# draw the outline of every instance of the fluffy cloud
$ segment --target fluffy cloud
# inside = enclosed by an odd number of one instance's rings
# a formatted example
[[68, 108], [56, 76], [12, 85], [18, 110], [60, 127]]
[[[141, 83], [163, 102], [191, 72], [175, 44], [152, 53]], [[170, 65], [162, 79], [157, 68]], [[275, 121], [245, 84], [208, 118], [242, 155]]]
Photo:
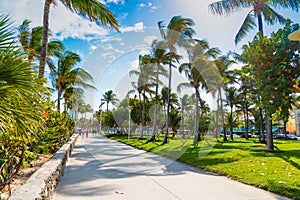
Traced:
[[151, 12], [157, 11], [156, 10], [160, 7], [158, 6], [153, 5], [153, 3], [152, 2], [148, 2], [147, 4], [142, 3], [137, 5], [141, 8], [145, 8], [145, 7], [149, 8]]
[[143, 32], [144, 30], [144, 24], [143, 22], [139, 22], [134, 25], [135, 26], [129, 27], [124, 27], [122, 28], [121, 26], [120, 31], [123, 32], [128, 32], [132, 31], [137, 32]]
[[[79, 16], [79, 15], [68, 10], [58, 1], [57, 5], [50, 8], [49, 28], [50, 28], [53, 38], [61, 40], [68, 38], [77, 38], [84, 39], [88, 41], [95, 37], [102, 37], [108, 34], [109, 30], [97, 25], [97, 24]], [[16, 6], [14, 1], [8, 0], [1, 0], [0, 12], [4, 14], [9, 14], [12, 18], [17, 26], [22, 23], [23, 19], [28, 19], [32, 22], [31, 26], [42, 26], [43, 10], [43, 1], [21, 0], [23, 1], [18, 2], [18, 6]], [[116, 3], [120, 2], [121, 4], [125, 0], [106, 0], [101, 3], [109, 2]]]
[[157, 36], [151, 35], [149, 35], [144, 38], [144, 42], [145, 42], [149, 45], [151, 45], [154, 40], [157, 39]]

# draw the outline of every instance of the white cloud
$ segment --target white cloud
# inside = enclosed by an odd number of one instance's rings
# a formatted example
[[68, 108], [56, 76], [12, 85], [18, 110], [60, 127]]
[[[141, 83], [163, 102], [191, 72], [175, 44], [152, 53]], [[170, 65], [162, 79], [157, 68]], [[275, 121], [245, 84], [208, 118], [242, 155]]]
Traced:
[[139, 22], [134, 25], [135, 26], [130, 27], [126, 27], [120, 28], [120, 31], [123, 32], [128, 32], [132, 31], [137, 32], [143, 32], [144, 30], [144, 24], [143, 22]]
[[[53, 6], [50, 8], [49, 27], [51, 31], [53, 38], [57, 39], [62, 40], [66, 38], [78, 38], [83, 39], [88, 41], [95, 37], [102, 37], [108, 34], [109, 30], [103, 28], [95, 23], [81, 17], [75, 13], [68, 10], [58, 1], [57, 6]], [[12, 18], [17, 26], [22, 23], [23, 19], [29, 19], [32, 23], [32, 27], [37, 26], [41, 26], [43, 17], [43, 1], [21, 0], [23, 1], [18, 2], [18, 6], [15, 5], [15, 1], [7, 0], [1, 0], [0, 13], [9, 14]], [[108, 0], [111, 2], [123, 2], [123, 0]]]
[[106, 0], [106, 3], [113, 3], [117, 4], [121, 3], [123, 5], [125, 2], [125, 0]]
[[139, 62], [138, 58], [134, 59], [136, 60], [128, 61], [128, 63], [131, 67], [132, 68], [138, 68]]
[[149, 35], [144, 38], [144, 42], [145, 42], [149, 45], [151, 45], [154, 40], [157, 39], [157, 36], [153, 35]]
[[161, 7], [155, 5], [151, 2], [149, 2], [146, 4], [142, 3], [137, 5], [141, 8], [145, 8], [144, 7], [150, 8], [150, 11], [153, 12], [157, 10], [157, 9]]

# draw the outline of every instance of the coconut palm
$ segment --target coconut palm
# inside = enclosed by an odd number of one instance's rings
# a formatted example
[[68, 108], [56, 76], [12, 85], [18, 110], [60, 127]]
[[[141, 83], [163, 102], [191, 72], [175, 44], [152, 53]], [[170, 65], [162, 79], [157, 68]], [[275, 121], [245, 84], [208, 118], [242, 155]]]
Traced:
[[[18, 27], [18, 33], [19, 31], [18, 37], [20, 42], [23, 49], [27, 55], [27, 59], [29, 63], [33, 63], [31, 62], [35, 60], [33, 59], [39, 60], [40, 58], [41, 49], [42, 45], [42, 39], [43, 27], [41, 26], [35, 27], [30, 29], [30, 24], [31, 22], [29, 20], [25, 19], [22, 24]], [[60, 52], [64, 51], [64, 46], [58, 41], [51, 41], [48, 43], [47, 56], [48, 58], [52, 56], [58, 56]]]
[[107, 91], [103, 94], [103, 98], [100, 100], [103, 102], [105, 102], [107, 107], [106, 108], [106, 112], [108, 112], [108, 108], [110, 103], [113, 105], [117, 105], [119, 101], [115, 93], [111, 90]]
[[153, 68], [154, 66], [155, 76], [155, 99], [153, 125], [153, 130], [152, 137], [148, 140], [150, 141], [154, 141], [155, 139], [156, 132], [157, 118], [157, 114], [158, 96], [158, 88], [160, 83], [159, 79], [159, 75], [161, 75], [165, 77], [167, 77], [167, 72], [162, 65], [167, 64], [168, 60], [168, 54], [166, 53], [165, 42], [163, 41], [154, 40], [151, 47], [151, 62], [154, 63]]
[[[152, 59], [150, 55], [146, 55], [142, 56], [140, 54], [139, 59], [139, 66], [138, 70], [131, 70], [129, 73], [130, 76], [136, 75], [138, 78], [136, 85], [133, 85], [136, 89], [138, 91], [140, 104], [141, 106], [140, 112], [141, 116], [141, 135], [140, 135], [142, 138], [143, 128], [144, 124], [145, 126], [145, 110], [146, 92], [148, 92], [151, 96], [152, 92], [151, 87], [154, 86], [155, 76], [153, 69], [154, 64], [151, 62], [151, 58]], [[143, 97], [143, 103], [141, 100], [141, 94]]]
[[233, 139], [233, 127], [234, 123], [233, 108], [236, 102], [237, 90], [235, 87], [231, 87], [226, 89], [226, 98], [227, 96], [225, 103], [226, 101], [225, 106], [229, 106], [230, 108], [230, 112], [228, 116], [227, 115], [227, 119], [230, 131], [230, 137], [232, 141]]
[[57, 64], [56, 67], [52, 61], [48, 61], [48, 64], [51, 70], [50, 75], [52, 82], [53, 87], [57, 90], [58, 94], [57, 101], [57, 109], [60, 113], [60, 100], [64, 92], [71, 86], [76, 86], [84, 88], [95, 88], [89, 82], [93, 83], [93, 79], [91, 75], [83, 69], [81, 68], [74, 68], [76, 64], [78, 64], [81, 60], [78, 54], [70, 51], [66, 51], [60, 55], [57, 60]]
[[[78, 0], [59, 0], [67, 9], [71, 11], [76, 13], [81, 16], [86, 17], [93, 21], [99, 22], [103, 25], [112, 27], [117, 30], [119, 30], [119, 25], [115, 17], [112, 12], [107, 9], [103, 4], [96, 0], [84, 0], [86, 1]], [[44, 77], [45, 66], [46, 62], [46, 57], [48, 45], [49, 22], [49, 17], [50, 9], [51, 5], [54, 5], [58, 2], [55, 0], [45, 0], [43, 16], [43, 29], [42, 44], [40, 60], [39, 75], [40, 79]]]
[[223, 103], [222, 90], [223, 89], [229, 84], [229, 85], [235, 83], [235, 75], [233, 71], [227, 69], [231, 66], [230, 65], [237, 63], [233, 60], [229, 59], [229, 56], [222, 55], [215, 59], [214, 62], [218, 70], [218, 75], [219, 73], [220, 77], [216, 79], [215, 88], [217, 91], [218, 99], [218, 103], [220, 103], [220, 108], [222, 120], [223, 128], [224, 141], [228, 141], [227, 140], [226, 130], [224, 126], [225, 124], [225, 119]]
[[199, 132], [198, 134], [199, 126], [199, 103], [201, 104], [201, 108], [204, 109], [204, 102], [201, 98], [199, 90], [200, 86], [203, 89], [208, 90], [207, 79], [208, 77], [211, 78], [211, 75], [208, 76], [208, 74], [213, 74], [216, 69], [213, 62], [208, 59], [213, 58], [220, 52], [217, 48], [209, 48], [208, 42], [201, 40], [195, 40], [196, 43], [188, 48], [189, 59], [190, 59], [188, 63], [184, 63], [180, 65], [179, 70], [180, 73], [184, 72], [189, 82], [185, 83], [180, 83], [177, 88], [179, 92], [185, 87], [189, 87], [194, 88], [195, 92], [195, 115], [194, 140], [194, 146], [197, 146], [198, 138]]
[[223, 1], [218, 1], [211, 4], [209, 6], [210, 11], [214, 14], [222, 15], [226, 15], [240, 10], [246, 8], [252, 8], [247, 15], [241, 27], [235, 37], [235, 43], [237, 44], [242, 38], [246, 36], [248, 32], [256, 27], [255, 19], [257, 16], [258, 30], [263, 34], [263, 23], [262, 25], [263, 18], [266, 23], [272, 25], [278, 22], [283, 25], [286, 21], [286, 19], [274, 10], [272, 7], [279, 7], [291, 9], [298, 12], [299, 6], [299, 0], [274, 0], [276, 1], [270, 0], [221, 0]]
[[[167, 43], [167, 47], [169, 51], [169, 76], [168, 74], [169, 80], [168, 86], [169, 92], [168, 90], [167, 112], [167, 116], [169, 115], [170, 103], [171, 90], [172, 68], [174, 66], [172, 63], [174, 56], [176, 52], [176, 44], [179, 45], [183, 44], [183, 41], [187, 41], [192, 38], [192, 37], [195, 33], [195, 31], [190, 27], [194, 25], [194, 22], [193, 20], [189, 18], [184, 18], [180, 16], [174, 16], [170, 21], [167, 27], [167, 28], [164, 26], [162, 21], [158, 22], [158, 26], [162, 37]], [[168, 120], [166, 120], [166, 131], [164, 135], [164, 139], [162, 143], [163, 144], [167, 143], [168, 129]], [[168, 116], [167, 119], [169, 118]]]

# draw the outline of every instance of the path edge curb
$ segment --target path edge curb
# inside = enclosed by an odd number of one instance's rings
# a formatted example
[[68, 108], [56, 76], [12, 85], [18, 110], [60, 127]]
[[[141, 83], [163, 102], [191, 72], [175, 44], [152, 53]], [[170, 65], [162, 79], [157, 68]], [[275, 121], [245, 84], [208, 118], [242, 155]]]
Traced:
[[64, 167], [74, 148], [76, 142], [79, 136], [78, 134], [73, 134], [68, 142], [61, 147], [53, 156], [50, 160], [43, 165], [26, 181], [27, 182], [13, 192], [9, 199], [10, 200], [48, 200], [52, 199], [54, 191], [63, 172]]

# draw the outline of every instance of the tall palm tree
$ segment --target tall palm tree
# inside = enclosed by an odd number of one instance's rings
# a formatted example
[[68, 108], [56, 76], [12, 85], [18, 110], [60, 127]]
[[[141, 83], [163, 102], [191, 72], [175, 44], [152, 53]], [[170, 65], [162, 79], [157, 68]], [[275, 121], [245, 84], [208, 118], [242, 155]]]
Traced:
[[226, 89], [226, 103], [225, 105], [230, 107], [230, 113], [227, 118], [229, 120], [227, 120], [229, 125], [230, 133], [230, 137], [232, 141], [233, 139], [233, 127], [234, 123], [233, 108], [236, 102], [237, 90], [235, 87], [231, 87]]
[[196, 44], [189, 47], [188, 49], [189, 59], [190, 59], [188, 63], [184, 63], [180, 65], [179, 70], [180, 73], [184, 72], [189, 82], [185, 83], [180, 83], [178, 86], [178, 91], [180, 92], [182, 88], [186, 87], [190, 87], [194, 88], [195, 92], [195, 116], [194, 139], [194, 146], [197, 146], [199, 133], [199, 102], [203, 110], [204, 108], [204, 102], [201, 98], [199, 89], [201, 88], [207, 90], [208, 90], [208, 87], [206, 78], [206, 74], [211, 73], [216, 69], [214, 66], [214, 62], [209, 60], [209, 58], [214, 58], [219, 52], [219, 50], [215, 48], [209, 48], [208, 42], [201, 40], [195, 40]]
[[[31, 22], [27, 19], [26, 18], [18, 28], [18, 33], [19, 31], [18, 37], [20, 42], [23, 49], [27, 55], [27, 59], [29, 63], [33, 63], [34, 59], [39, 60], [40, 58], [41, 49], [42, 45], [42, 40], [43, 28], [42, 26], [34, 27], [30, 29], [30, 24]], [[60, 52], [64, 51], [64, 47], [61, 42], [57, 41], [50, 41], [48, 44], [47, 52], [47, 56], [48, 58], [52, 56], [58, 56]]]
[[[139, 95], [140, 107], [141, 127], [141, 133], [140, 137], [142, 137], [143, 129], [144, 124], [145, 126], [145, 110], [146, 92], [147, 92], [151, 95], [152, 92], [151, 87], [154, 86], [155, 76], [153, 69], [154, 64], [151, 62], [151, 58], [152, 59], [150, 55], [140, 55], [139, 58], [139, 66], [138, 70], [131, 70], [129, 73], [130, 76], [134, 75], [138, 76], [137, 84], [138, 85], [134, 86], [137, 90]], [[143, 101], [141, 100], [141, 96], [143, 96]]]
[[163, 66], [165, 64], [167, 64], [168, 60], [168, 54], [166, 53], [165, 42], [163, 41], [154, 40], [151, 47], [151, 62], [154, 63], [153, 68], [154, 66], [155, 76], [155, 99], [153, 125], [153, 129], [152, 136], [149, 140], [149, 142], [155, 140], [156, 131], [157, 121], [157, 114], [158, 96], [158, 88], [160, 83], [159, 79], [159, 75], [166, 77], [168, 76], [166, 71]]
[[[169, 50], [169, 81], [168, 86], [169, 92], [168, 90], [167, 116], [169, 115], [170, 105], [171, 87], [172, 71], [172, 67], [174, 66], [172, 63], [173, 58], [176, 52], [176, 44], [178, 45], [182, 44], [183, 41], [187, 41], [192, 38], [192, 37], [195, 33], [195, 32], [191, 27], [195, 24], [193, 20], [189, 18], [184, 18], [180, 16], [174, 16], [170, 21], [167, 27], [167, 28], [164, 26], [162, 21], [158, 22], [158, 26], [162, 37], [167, 43], [167, 46]], [[167, 117], [166, 124], [166, 131], [164, 135], [164, 139], [162, 143], [163, 144], [167, 143], [168, 129], [168, 118], [170, 117]]]
[[[119, 25], [113, 13], [106, 8], [103, 4], [96, 0], [84, 0], [86, 1], [78, 0], [59, 0], [67, 9], [80, 15], [88, 18], [93, 21], [99, 22], [103, 25], [112, 27], [117, 30], [119, 30]], [[39, 75], [40, 79], [44, 77], [45, 66], [46, 62], [46, 57], [48, 45], [49, 22], [49, 17], [50, 9], [51, 5], [54, 5], [58, 2], [55, 0], [45, 0], [43, 15], [43, 29], [42, 44], [40, 60]]]
[[110, 103], [113, 105], [117, 105], [119, 101], [116, 94], [111, 90], [107, 91], [103, 94], [102, 102], [105, 102], [107, 107], [106, 108], [106, 112], [108, 112], [108, 108]]
[[74, 68], [76, 64], [78, 64], [81, 60], [78, 54], [70, 51], [66, 51], [60, 55], [57, 60], [57, 64], [56, 67], [52, 61], [47, 62], [51, 71], [50, 75], [52, 82], [53, 87], [57, 90], [58, 94], [57, 101], [57, 109], [60, 113], [60, 100], [64, 92], [71, 86], [78, 86], [84, 88], [96, 88], [89, 83], [89, 82], [93, 83], [93, 77], [87, 72], [84, 69], [80, 68]]
[[266, 23], [272, 25], [278, 22], [283, 25], [286, 21], [286, 19], [274, 10], [272, 7], [279, 7], [291, 9], [298, 12], [299, 6], [299, 0], [240, 0], [221, 0], [223, 1], [218, 1], [210, 4], [209, 7], [210, 11], [214, 14], [221, 15], [226, 15], [240, 10], [244, 8], [252, 8], [246, 17], [244, 21], [235, 38], [236, 45], [242, 38], [246, 36], [248, 32], [256, 27], [255, 19], [257, 16], [258, 29], [263, 35], [263, 23], [262, 25], [263, 18]]
[[226, 86], [229, 84], [234, 84], [235, 82], [235, 75], [233, 71], [227, 69], [233, 64], [236, 63], [234, 60], [229, 59], [229, 56], [221, 55], [223, 56], [220, 56], [215, 60], [214, 61], [215, 64], [218, 69], [218, 73], [219, 73], [221, 77], [216, 79], [217, 81], [215, 85], [217, 90], [218, 96], [218, 101], [220, 104], [220, 108], [222, 120], [223, 128], [224, 141], [228, 141], [227, 140], [226, 130], [224, 126], [225, 124], [225, 116], [223, 110], [224, 110], [223, 103], [222, 93], [222, 89], [226, 89]]

